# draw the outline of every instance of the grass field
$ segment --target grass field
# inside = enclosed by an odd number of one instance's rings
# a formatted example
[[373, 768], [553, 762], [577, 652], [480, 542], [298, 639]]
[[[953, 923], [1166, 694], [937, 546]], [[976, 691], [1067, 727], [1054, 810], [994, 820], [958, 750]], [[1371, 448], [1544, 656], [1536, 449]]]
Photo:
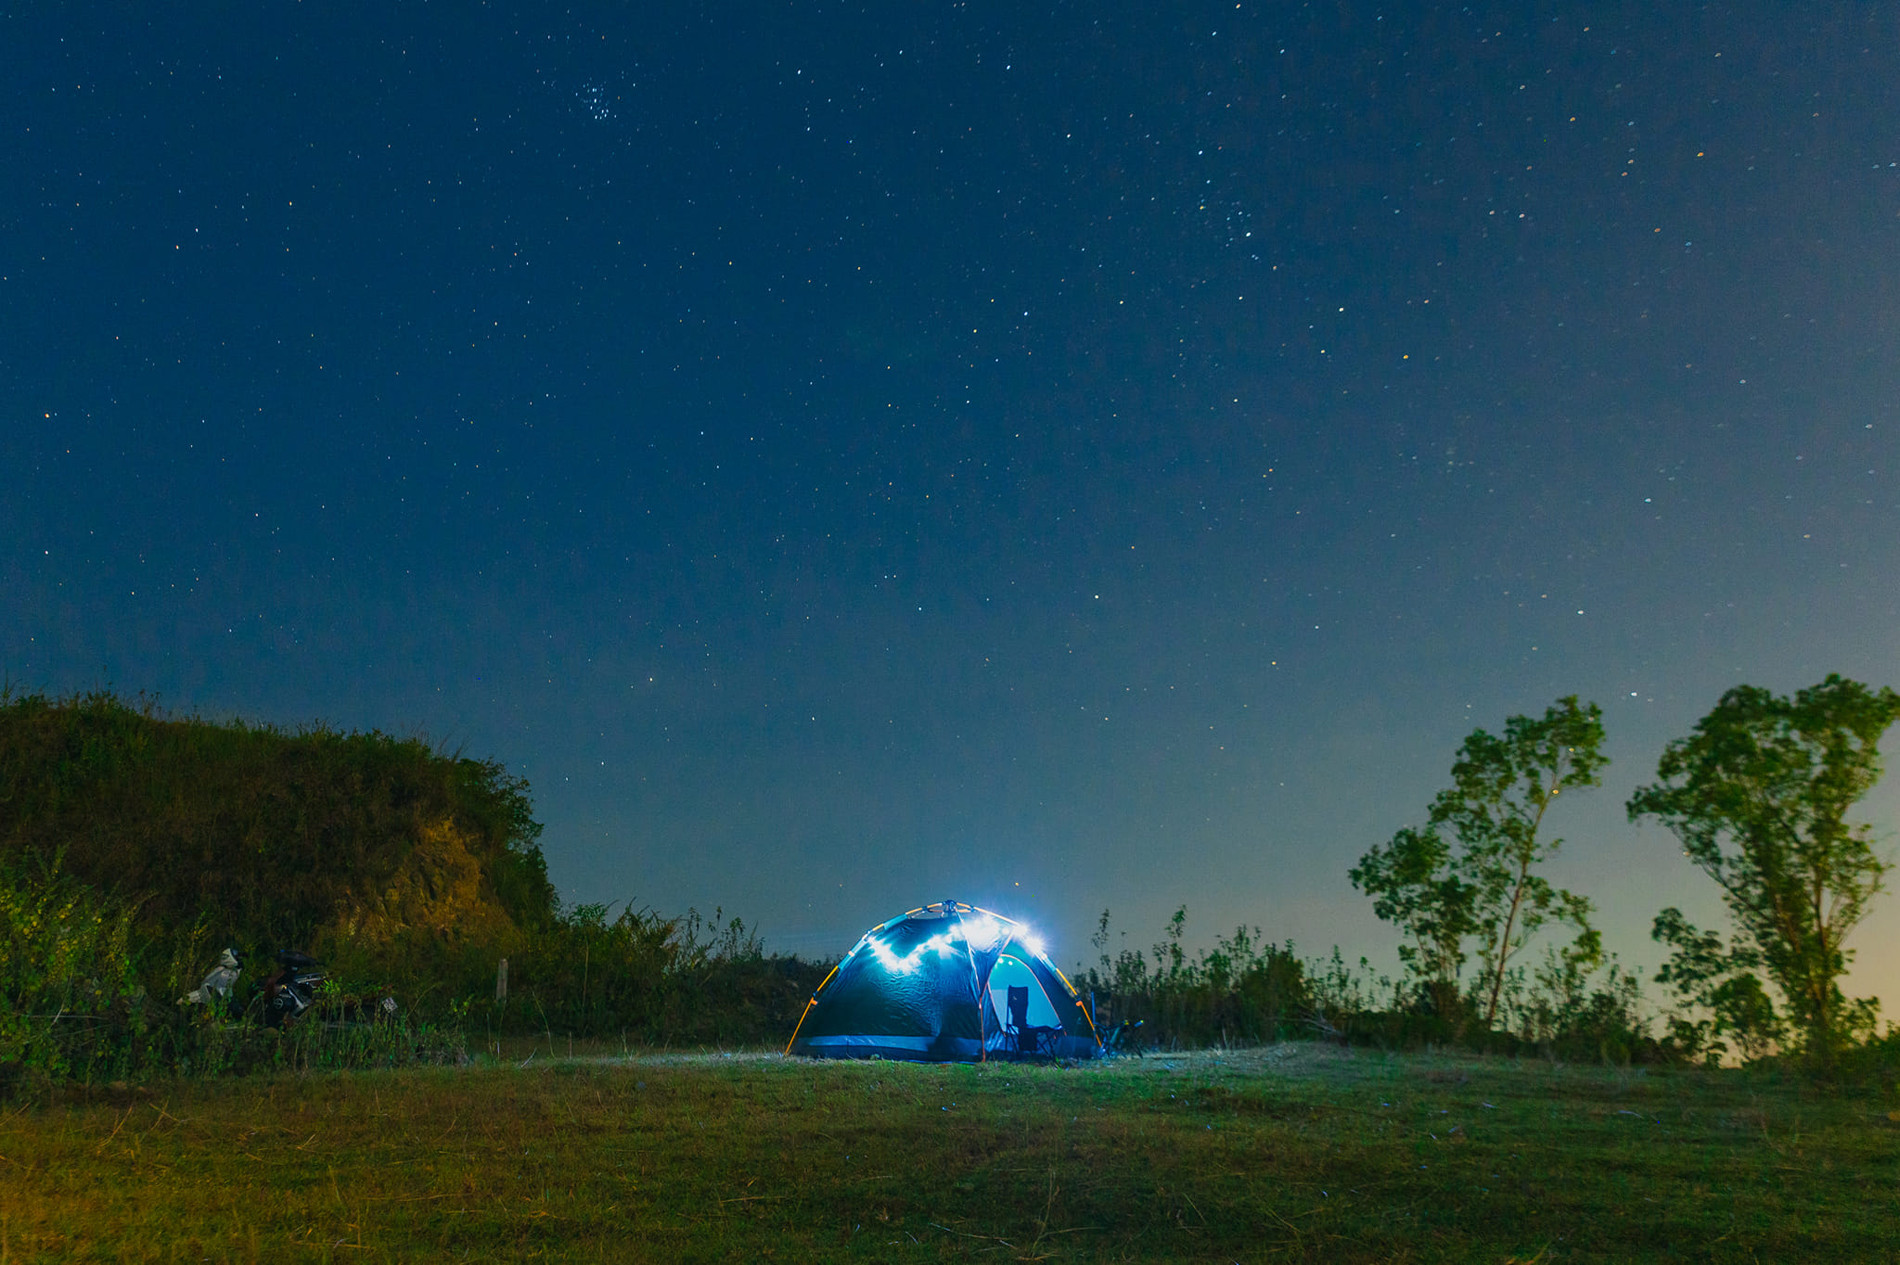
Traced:
[[793, 1260], [1872, 1261], [1900, 1255], [1900, 1127], [1872, 1097], [1824, 1097], [1793, 1082], [1733, 1073], [1631, 1071], [1447, 1056], [1391, 1056], [1310, 1045], [1129, 1060], [1081, 1068], [812, 1063], [769, 1055], [550, 1058], [546, 1044], [525, 1069], [514, 1056], [472, 1068], [181, 1085], [79, 1105], [13, 1107], [0, 1122], [0, 1261], [371, 1261], [390, 1259], [637, 1261]]

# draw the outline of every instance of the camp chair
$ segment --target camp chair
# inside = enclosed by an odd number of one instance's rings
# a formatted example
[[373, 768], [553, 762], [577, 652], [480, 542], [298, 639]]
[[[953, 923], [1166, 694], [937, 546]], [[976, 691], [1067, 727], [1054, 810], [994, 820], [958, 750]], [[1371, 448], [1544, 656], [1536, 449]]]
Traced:
[[1125, 1020], [1106, 1031], [1102, 1038], [1104, 1052], [1108, 1054], [1120, 1054], [1127, 1053], [1138, 1048], [1139, 1030], [1143, 1025], [1143, 1021], [1138, 1020], [1132, 1021]]
[[1012, 1050], [1018, 1057], [1057, 1057], [1063, 1029], [1058, 1026], [1035, 1026], [1028, 1023], [1029, 990], [1027, 986], [1009, 986], [1007, 1000], [1008, 1022], [1005, 1029]]
[[1008, 986], [1007, 991], [1007, 1021], [1005, 1030], [1014, 1053], [1020, 1055], [1034, 1053], [1033, 1039], [1029, 1049], [1024, 1049], [1024, 1038], [1029, 1027], [1027, 1019], [1028, 1013], [1029, 991], [1027, 986]]

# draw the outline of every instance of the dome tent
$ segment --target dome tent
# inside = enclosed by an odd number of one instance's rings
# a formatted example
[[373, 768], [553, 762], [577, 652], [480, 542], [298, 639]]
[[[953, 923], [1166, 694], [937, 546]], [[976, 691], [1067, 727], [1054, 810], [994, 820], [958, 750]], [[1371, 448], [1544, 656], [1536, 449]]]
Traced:
[[1091, 1058], [1102, 1048], [1091, 1018], [1072, 986], [1047, 957], [1040, 943], [1015, 921], [960, 902], [946, 901], [909, 911], [868, 931], [815, 991], [787, 1047], [787, 1053], [820, 1057], [879, 1058], [935, 1062], [1030, 1057]]

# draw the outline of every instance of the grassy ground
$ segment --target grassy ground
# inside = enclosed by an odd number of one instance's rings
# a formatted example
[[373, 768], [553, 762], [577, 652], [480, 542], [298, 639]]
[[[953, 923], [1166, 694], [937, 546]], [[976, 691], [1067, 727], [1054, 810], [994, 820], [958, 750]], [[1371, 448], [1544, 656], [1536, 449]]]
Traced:
[[1313, 1046], [1134, 1060], [1074, 1069], [814, 1063], [760, 1055], [551, 1058], [545, 1041], [534, 1060], [468, 1068], [189, 1085], [80, 1105], [16, 1107], [0, 1121], [0, 1262], [90, 1260], [1005, 1260], [1380, 1261], [1889, 1260], [1900, 1247], [1900, 1128], [1873, 1099], [1820, 1096], [1795, 1084], [1733, 1074], [1634, 1072], [1445, 1056], [1385, 1056]]

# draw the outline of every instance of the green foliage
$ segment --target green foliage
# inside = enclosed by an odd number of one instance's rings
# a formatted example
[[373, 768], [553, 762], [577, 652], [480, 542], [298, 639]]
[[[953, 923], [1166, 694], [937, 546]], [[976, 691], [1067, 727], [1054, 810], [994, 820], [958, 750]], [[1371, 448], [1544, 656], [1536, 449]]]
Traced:
[[86, 886], [50, 865], [0, 869], [0, 1098], [68, 1083], [136, 1081], [163, 1074], [214, 1075], [270, 1068], [297, 1069], [391, 1066], [456, 1057], [460, 1042], [452, 1033], [407, 1015], [370, 1024], [354, 1021], [351, 999], [332, 989], [288, 1033], [267, 1029], [256, 1019], [256, 982], [240, 977], [240, 990], [229, 1007], [182, 1006], [170, 1000], [202, 976], [205, 937], [199, 927], [174, 944], [139, 936], [133, 904]]
[[1846, 822], [1847, 812], [1875, 785], [1881, 771], [1878, 743], [1900, 714], [1900, 696], [1887, 687], [1877, 691], [1835, 674], [1789, 699], [1750, 685], [1729, 690], [1689, 737], [1669, 743], [1658, 765], [1658, 783], [1640, 788], [1627, 803], [1631, 820], [1654, 816], [1674, 833], [1691, 861], [1719, 884], [1746, 957], [1682, 937], [1684, 978], [1692, 990], [1713, 979], [1729, 991], [1696, 997], [1722, 1023], [1718, 1002], [1734, 1023], [1749, 1023], [1758, 1040], [1774, 1041], [1782, 1031], [1759, 981], [1751, 988], [1741, 970], [1759, 964], [1780, 994], [1803, 1053], [1813, 1067], [1825, 1073], [1842, 1050], [1871, 1036], [1876, 1002], [1844, 998], [1838, 983], [1853, 957], [1844, 940], [1865, 915], [1890, 865], [1874, 852], [1868, 826]]
[[1653, 978], [1672, 990], [1674, 1004], [1667, 1018], [1670, 1045], [1682, 1057], [1718, 1065], [1732, 1052], [1744, 1062], [1755, 1062], [1775, 1052], [1785, 1035], [1785, 1024], [1753, 969], [1760, 965], [1759, 955], [1747, 943], [1725, 944], [1720, 933], [1699, 931], [1674, 906], [1661, 911], [1653, 922], [1652, 939], [1671, 948], [1670, 956]]
[[[421, 958], [392, 964], [366, 948], [345, 944], [312, 1008], [283, 1030], [263, 1025], [260, 970], [248, 965], [228, 1001], [209, 1007], [173, 1001], [200, 980], [220, 948], [207, 918], [169, 939], [138, 934], [133, 904], [99, 892], [50, 867], [0, 869], [0, 1098], [72, 1083], [134, 1082], [167, 1075], [205, 1077], [268, 1071], [388, 1067], [461, 1060], [466, 1032], [612, 1037], [644, 1045], [754, 1044], [782, 1038], [823, 976], [823, 965], [765, 954], [756, 937], [738, 919], [668, 918], [631, 908], [609, 923], [603, 906], [579, 906], [514, 940], [511, 996], [491, 1001], [496, 959], [492, 948], [424, 939]], [[403, 1001], [392, 1017], [375, 1004], [388, 991]]]
[[1099, 953], [1097, 964], [1080, 973], [1074, 982], [1085, 995], [1093, 998], [1098, 1026], [1140, 1022], [1142, 1043], [1174, 1048], [1262, 1043], [1301, 1033], [1312, 1007], [1303, 965], [1290, 943], [1277, 945], [1265, 939], [1259, 928], [1240, 927], [1194, 958], [1185, 947], [1186, 907], [1172, 915], [1163, 936], [1146, 955], [1131, 948], [1109, 955], [1109, 912], [1104, 910], [1093, 942]]
[[89, 1075], [123, 1076], [134, 1069], [148, 1025], [146, 997], [134, 965], [132, 943], [133, 906], [105, 898], [62, 875], [52, 862], [32, 873], [15, 866], [0, 870], [0, 1093], [8, 1092], [27, 1079], [56, 1080]]
[[1544, 816], [1561, 791], [1598, 786], [1603, 765], [1601, 711], [1594, 703], [1581, 708], [1575, 695], [1561, 699], [1540, 718], [1512, 716], [1501, 738], [1477, 729], [1464, 742], [1452, 771], [1454, 786], [1438, 796], [1431, 813], [1434, 826], [1449, 826], [1462, 845], [1456, 868], [1477, 891], [1473, 904], [1480, 963], [1486, 982], [1482, 1021], [1488, 1026], [1495, 1020], [1508, 964], [1548, 920], [1557, 919], [1576, 927], [1580, 936], [1570, 951], [1593, 963], [1596, 939], [1587, 920], [1592, 909], [1588, 899], [1555, 887], [1534, 869], [1556, 853], [1562, 840], [1540, 837]]
[[[1369, 850], [1349, 875], [1355, 886], [1374, 898], [1377, 916], [1398, 926], [1409, 936], [1400, 955], [1432, 1013], [1449, 1018], [1462, 1008], [1458, 994], [1468, 939], [1474, 940], [1480, 970], [1463, 1002], [1484, 1028], [1492, 1028], [1509, 1007], [1513, 959], [1553, 920], [1576, 928], [1577, 938], [1540, 972], [1549, 999], [1601, 966], [1600, 940], [1590, 925], [1591, 903], [1584, 897], [1555, 887], [1536, 869], [1556, 853], [1562, 841], [1542, 834], [1545, 815], [1560, 792], [1598, 786], [1603, 765], [1601, 709], [1569, 695], [1547, 709], [1543, 717], [1511, 716], [1501, 737], [1477, 729], [1463, 741], [1452, 769], [1453, 785], [1435, 797], [1426, 829], [1402, 828], [1389, 844]], [[1457, 840], [1455, 852], [1443, 832]]]
[[1347, 962], [1336, 944], [1328, 957], [1307, 963], [1311, 1003], [1307, 1021], [1314, 1036], [1341, 1043], [1420, 1044], [1433, 1039], [1444, 1041], [1454, 1034], [1426, 1006], [1406, 1007], [1402, 992], [1389, 977], [1375, 974], [1368, 960], [1362, 956], [1355, 964]]
[[1594, 931], [1567, 945], [1546, 947], [1544, 960], [1532, 973], [1532, 984], [1525, 996], [1513, 1002], [1511, 1033], [1519, 1045], [1562, 1057], [1618, 1064], [1664, 1062], [1668, 1054], [1651, 1035], [1643, 1011], [1640, 973], [1624, 968], [1614, 955], [1604, 958]]
[[1610, 957], [1597, 968], [1580, 969], [1578, 956], [1550, 946], [1537, 969], [1512, 968], [1502, 988], [1498, 1026], [1486, 1030], [1464, 1022], [1464, 1010], [1443, 1014], [1434, 1009], [1431, 991], [1415, 991], [1416, 980], [1395, 981], [1375, 972], [1365, 957], [1349, 964], [1336, 946], [1329, 957], [1308, 962], [1306, 969], [1312, 1000], [1308, 1026], [1312, 1035], [1342, 1044], [1372, 1046], [1387, 1050], [1458, 1047], [1481, 1052], [1606, 1063], [1616, 1065], [1672, 1062], [1674, 1051], [1652, 1037], [1643, 1010], [1640, 976]]
[[1410, 939], [1399, 946], [1398, 954], [1409, 976], [1421, 984], [1420, 1004], [1439, 1015], [1454, 1016], [1462, 1011], [1460, 980], [1467, 957], [1465, 942], [1478, 928], [1475, 906], [1480, 890], [1450, 868], [1450, 848], [1434, 826], [1422, 830], [1406, 826], [1386, 846], [1371, 848], [1348, 874], [1353, 886], [1373, 897], [1376, 916], [1401, 928]]
[[[610, 922], [604, 905], [579, 905], [554, 918], [542, 931], [526, 939], [509, 962], [509, 994], [505, 1000], [476, 1000], [468, 1008], [469, 1023], [494, 1032], [548, 1031], [572, 1037], [615, 1037], [645, 1045], [749, 1044], [782, 1039], [790, 1033], [807, 1000], [822, 981], [827, 967], [792, 957], [766, 954], [756, 935], [739, 919], [723, 920], [723, 910], [708, 919], [693, 911], [673, 918], [629, 906]], [[470, 981], [468, 996], [481, 996], [480, 985], [494, 980], [492, 962], [483, 981]]]

